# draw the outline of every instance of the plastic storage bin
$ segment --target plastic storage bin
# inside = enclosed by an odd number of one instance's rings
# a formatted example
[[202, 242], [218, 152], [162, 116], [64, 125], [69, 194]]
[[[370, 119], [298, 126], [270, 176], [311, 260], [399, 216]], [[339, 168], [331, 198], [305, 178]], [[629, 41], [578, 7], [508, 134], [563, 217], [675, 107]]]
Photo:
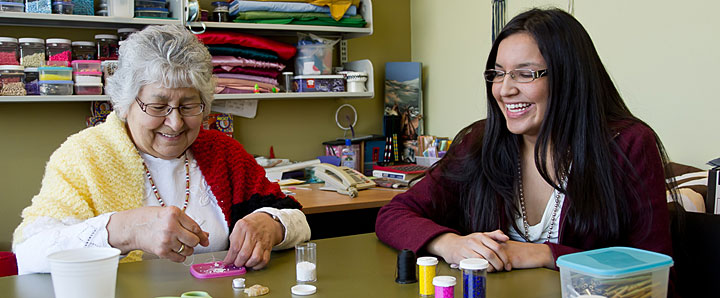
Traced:
[[77, 84], [101, 84], [102, 82], [102, 72], [74, 72], [73, 75], [73, 81]]
[[40, 91], [40, 95], [73, 95], [73, 81], [43, 81], [39, 81]]
[[19, 65], [0, 65], [0, 84], [2, 87], [0, 90], [0, 95], [5, 96], [22, 96], [26, 95], [24, 84], [24, 67]]
[[582, 295], [598, 295], [608, 297], [667, 297], [669, 269], [673, 264], [672, 258], [662, 254], [634, 248], [624, 247], [610, 247], [565, 255], [558, 258], [557, 265], [560, 269], [562, 298], [573, 298]]
[[29, 67], [38, 67], [42, 66], [45, 62], [45, 40], [38, 38], [19, 38], [20, 62], [22, 66]]
[[117, 69], [118, 65], [118, 61], [116, 60], [105, 60], [107, 61], [102, 61], [101, 66], [103, 74], [103, 78], [106, 80], [114, 74], [114, 73]]
[[135, 17], [146, 18], [168, 18], [169, 10], [164, 8], [136, 8], [135, 11]]
[[92, 0], [71, 0], [74, 5], [73, 14], [78, 15], [94, 15], [94, 1]]
[[0, 37], [0, 65], [19, 65], [18, 41], [16, 38], [8, 37]]
[[165, 8], [166, 6], [166, 1], [164, 0], [135, 0], [135, 6], [136, 10], [140, 8]]
[[73, 14], [74, 6], [75, 5], [71, 2], [55, 1], [52, 5], [52, 10], [53, 14]]
[[25, 5], [26, 12], [31, 13], [44, 13], [48, 14], [52, 13], [52, 0], [28, 0]]
[[46, 57], [47, 61], [46, 65], [61, 66], [69, 66], [72, 56], [71, 42], [69, 39], [55, 38], [51, 38], [45, 40], [46, 46]]
[[116, 35], [108, 34], [99, 34], [95, 36], [97, 52], [97, 60], [118, 60], [118, 52], [119, 48], [118, 43], [118, 38]]
[[39, 73], [39, 79], [42, 81], [72, 81], [72, 67], [67, 67], [48, 66], [44, 67], [38, 67]]
[[295, 61], [295, 70], [298, 75], [310, 75], [319, 74], [328, 75], [332, 73], [332, 66], [333, 46], [324, 44], [306, 44], [306, 45], [297, 45], [297, 53]]
[[0, 11], [11, 12], [23, 12], [25, 7], [22, 3], [8, 2], [0, 2]]
[[102, 89], [103, 85], [102, 83], [88, 84], [81, 84], [79, 83], [74, 85], [75, 96], [76, 95], [101, 95], [102, 93]]
[[73, 60], [72, 63], [73, 71], [76, 72], [96, 72], [100, 75], [102, 74], [101, 71], [102, 71], [101, 66], [101, 61], [99, 60]]
[[300, 75], [294, 77], [294, 85], [296, 92], [345, 92], [345, 83], [343, 75]]
[[40, 95], [39, 88], [39, 72], [37, 68], [24, 68], [25, 76], [25, 88], [27, 95]]
[[72, 41], [72, 58], [73, 62], [77, 60], [97, 60], [97, 50], [96, 52], [95, 42], [87, 41]]

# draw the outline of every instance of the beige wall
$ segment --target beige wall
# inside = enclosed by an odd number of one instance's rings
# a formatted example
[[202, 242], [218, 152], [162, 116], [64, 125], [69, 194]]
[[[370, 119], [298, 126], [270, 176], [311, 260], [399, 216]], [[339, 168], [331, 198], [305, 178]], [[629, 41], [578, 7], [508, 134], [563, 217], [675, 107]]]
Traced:
[[[235, 117], [235, 138], [243, 143], [250, 153], [267, 154], [269, 147], [274, 146], [277, 157], [286, 157], [296, 160], [307, 160], [322, 154], [321, 142], [342, 136], [342, 131], [334, 124], [334, 110], [345, 102], [353, 104], [358, 110], [359, 118], [357, 128], [359, 134], [381, 133], [384, 63], [392, 61], [408, 61], [410, 57], [410, 27], [409, 0], [374, 1], [374, 35], [349, 41], [349, 60], [369, 59], [374, 63], [376, 94], [375, 99], [360, 99], [350, 101], [327, 99], [260, 101], [256, 119], [243, 119]], [[0, 211], [0, 250], [10, 250], [12, 230], [20, 223], [20, 210], [30, 204], [30, 199], [38, 192], [45, 165], [51, 153], [70, 135], [84, 128], [85, 117], [89, 116], [89, 103], [2, 103], [0, 98], [0, 175], [0, 201], [3, 207]], [[2, 26], [0, 36], [29, 37], [64, 37], [76, 40], [92, 40], [94, 34], [112, 31], [37, 28]]]
[[[720, 100], [714, 91], [720, 79], [716, 70], [720, 68], [720, 40], [717, 35], [720, 23], [715, 14], [720, 8], [720, 2], [712, 0], [695, 1], [687, 5], [669, 1], [638, 0], [634, 1], [616, 0], [595, 1], [575, 0], [575, 15], [590, 34], [603, 61], [632, 112], [653, 127], [662, 139], [670, 156], [674, 161], [705, 168], [704, 162], [720, 156], [720, 142], [709, 127], [720, 108]], [[484, 86], [481, 75], [490, 46], [490, 29], [491, 7], [490, 1], [449, 0], [444, 1], [412, 0], [411, 7], [412, 60], [422, 62], [425, 70], [425, 112], [427, 116], [426, 129], [429, 134], [452, 136], [461, 128], [475, 120], [485, 118]], [[508, 2], [508, 19], [531, 7], [553, 5], [566, 10], [569, 1], [544, 1], [516, 0]]]

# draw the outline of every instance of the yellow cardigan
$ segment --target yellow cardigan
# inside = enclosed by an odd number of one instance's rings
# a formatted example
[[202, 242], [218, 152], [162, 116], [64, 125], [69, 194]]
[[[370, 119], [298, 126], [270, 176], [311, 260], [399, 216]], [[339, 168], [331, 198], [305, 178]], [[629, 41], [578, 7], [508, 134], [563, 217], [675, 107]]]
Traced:
[[[141, 157], [126, 131], [125, 124], [113, 112], [107, 118], [106, 122], [97, 126], [83, 130], [69, 137], [51, 156], [47, 164], [40, 191], [32, 200], [32, 204], [23, 210], [22, 215], [23, 221], [16, 229], [13, 236], [13, 243], [19, 243], [25, 240], [22, 233], [25, 226], [40, 217], [51, 217], [61, 220], [68, 218], [84, 220], [109, 212], [126, 210], [142, 207], [144, 195], [144, 170]], [[124, 261], [135, 260], [141, 255], [134, 252], [133, 256], [126, 257]]]

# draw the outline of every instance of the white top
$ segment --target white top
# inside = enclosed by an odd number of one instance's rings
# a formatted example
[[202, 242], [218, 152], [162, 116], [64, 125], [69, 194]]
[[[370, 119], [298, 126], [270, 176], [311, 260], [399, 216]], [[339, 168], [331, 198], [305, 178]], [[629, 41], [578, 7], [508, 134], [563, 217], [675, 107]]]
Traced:
[[18, 41], [18, 39], [10, 37], [0, 37], [0, 42], [10, 42], [17, 43]]
[[136, 32], [139, 30], [135, 28], [118, 28], [117, 31], [119, 33], [125, 33]]
[[44, 44], [45, 42], [46, 41], [40, 38], [32, 38], [26, 37], [24, 38], [20, 38], [17, 40], [21, 43], [37, 43]]
[[71, 40], [67, 39], [57, 38], [48, 38], [50, 39], [46, 39], [46, 43], [51, 44], [55, 43], [55, 44], [59, 43], [64, 44], [71, 44]]
[[99, 34], [94, 36], [96, 40], [97, 39], [117, 39], [119, 38], [115, 35], [109, 34]]
[[95, 42], [87, 41], [74, 41], [70, 44], [73, 46], [90, 46], [94, 47], [95, 46]]
[[456, 278], [452, 276], [437, 276], [433, 278], [432, 283], [433, 285], [443, 287], [448, 287], [455, 286], [456, 284]]
[[[528, 235], [531, 243], [543, 243], [546, 241], [553, 243], [558, 243], [560, 219], [562, 208], [564, 201], [565, 195], [555, 189], [549, 199], [540, 222], [535, 225], [529, 226], [529, 230]], [[515, 218], [515, 223], [521, 231], [521, 232], [516, 231], [513, 227], [510, 227], [508, 235], [511, 240], [527, 242], [523, 237], [524, 233], [524, 226], [522, 214], [519, 214], [519, 216]], [[553, 210], [555, 206], [555, 196], [559, 195], [559, 200], [558, 207], [552, 231], [548, 231], [552, 217]]]
[[417, 265], [424, 266], [434, 266], [438, 264], [438, 259], [434, 257], [421, 257], [416, 260]]
[[475, 270], [483, 270], [488, 268], [489, 264], [487, 260], [479, 258], [468, 258], [460, 261], [459, 265], [460, 269]]
[[[14, 246], [13, 250], [16, 254], [19, 274], [42, 272], [49, 272], [49, 262], [43, 256], [62, 250], [85, 247], [109, 247], [107, 225], [110, 218], [115, 212], [110, 212], [83, 221], [71, 218], [60, 221], [50, 217], [41, 217], [25, 227], [23, 234], [27, 236], [26, 240]], [[196, 253], [210, 252], [227, 250], [229, 246], [229, 229], [225, 217], [190, 151], [188, 151], [190, 170], [190, 197], [186, 214], [198, 223], [204, 231], [209, 232], [210, 245], [206, 247], [198, 246], [194, 247]], [[172, 205], [181, 209], [185, 199], [185, 188], [177, 185], [185, 186], [185, 176], [184, 159], [163, 160], [141, 152], [142, 157], [150, 171], [160, 196], [167, 206]], [[285, 232], [283, 241], [274, 247], [273, 250], [292, 248], [296, 244], [309, 240], [310, 236], [310, 229], [304, 214], [299, 209], [278, 209], [263, 206], [252, 213], [262, 212], [277, 216], [284, 228]], [[145, 178], [145, 193], [143, 206], [159, 206], [159, 202], [152, 191], [149, 180]]]

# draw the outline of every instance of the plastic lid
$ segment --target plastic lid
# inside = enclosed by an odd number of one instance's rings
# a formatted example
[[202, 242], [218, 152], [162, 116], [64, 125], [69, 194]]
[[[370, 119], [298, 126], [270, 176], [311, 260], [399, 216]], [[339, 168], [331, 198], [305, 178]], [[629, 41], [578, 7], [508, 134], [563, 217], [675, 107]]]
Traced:
[[169, 10], [165, 8], [137, 8], [136, 7], [135, 12], [169, 12]]
[[101, 87], [104, 85], [101, 83], [75, 83], [75, 86], [86, 87]]
[[13, 42], [17, 43], [18, 41], [18, 39], [10, 37], [0, 37], [0, 42]]
[[9, 6], [16, 6], [20, 7], [20, 6], [24, 7], [24, 4], [20, 3], [8, 2], [0, 2], [0, 5]]
[[351, 146], [351, 140], [349, 139], [345, 139], [345, 146]]
[[71, 71], [72, 69], [72, 67], [56, 66], [44, 66], [37, 68], [40, 70], [49, 70], [66, 71]]
[[94, 47], [95, 45], [95, 43], [90, 41], [74, 41], [70, 44], [72, 44], [72, 46], [90, 46]]
[[301, 285], [296, 285], [291, 288], [291, 293], [295, 295], [299, 295], [302, 296], [315, 294], [317, 289], [315, 286], [307, 284], [299, 284]]
[[21, 43], [40, 43], [44, 44], [45, 42], [46, 41], [40, 38], [35, 38], [23, 37], [25, 38], [20, 38], [17, 40]]
[[50, 39], [46, 39], [46, 43], [63, 43], [70, 44], [72, 40], [60, 38], [48, 38]]
[[71, 81], [61, 80], [48, 80], [44, 81], [39, 81], [39, 84], [73, 84], [74, 82], [70, 80]]
[[435, 257], [421, 257], [417, 259], [417, 265], [424, 266], [433, 266], [438, 264], [438, 259]]
[[243, 278], [234, 278], [232, 284], [233, 288], [244, 288], [245, 286], [245, 279]]
[[102, 75], [102, 72], [98, 71], [82, 71], [80, 72], [73, 72], [74, 75], [79, 75], [94, 76], [98, 76]]
[[477, 270], [483, 270], [488, 268], [489, 264], [487, 260], [479, 258], [469, 258], [460, 261], [459, 266], [460, 269]]
[[131, 33], [136, 32], [139, 30], [135, 28], [120, 28], [116, 30], [118, 31], [116, 32], [121, 33]]
[[215, 6], [229, 6], [229, 3], [228, 2], [220, 1], [219, 1], [212, 2], [212, 5]]
[[662, 267], [669, 267], [673, 265], [673, 259], [666, 255], [654, 252], [628, 247], [610, 247], [565, 255], [558, 258], [557, 262], [557, 266], [564, 267], [594, 275], [614, 277], [648, 271]]
[[433, 285], [442, 287], [446, 287], [455, 286], [456, 284], [456, 278], [452, 276], [437, 276], [433, 278], [432, 283]]
[[343, 75], [297, 75], [299, 76], [294, 76], [294, 79], [342, 79], [344, 78]]
[[119, 38], [115, 35], [109, 34], [98, 34], [93, 37], [96, 39], [117, 39]]
[[24, 69], [24, 67], [19, 65], [0, 65], [0, 70], [16, 70], [23, 71]]
[[70, 2], [59, 1], [55, 1], [54, 3], [53, 1], [53, 5], [61, 5], [59, 4], [70, 6], [74, 6], [74, 3]]
[[75, 60], [71, 61], [72, 64], [85, 63], [91, 63], [100, 64], [101, 62], [101, 60]]
[[291, 72], [282, 72], [282, 75], [292, 75], [295, 73]]
[[38, 68], [36, 67], [31, 67], [29, 68], [25, 68], [24, 71], [27, 72], [38, 72]]

